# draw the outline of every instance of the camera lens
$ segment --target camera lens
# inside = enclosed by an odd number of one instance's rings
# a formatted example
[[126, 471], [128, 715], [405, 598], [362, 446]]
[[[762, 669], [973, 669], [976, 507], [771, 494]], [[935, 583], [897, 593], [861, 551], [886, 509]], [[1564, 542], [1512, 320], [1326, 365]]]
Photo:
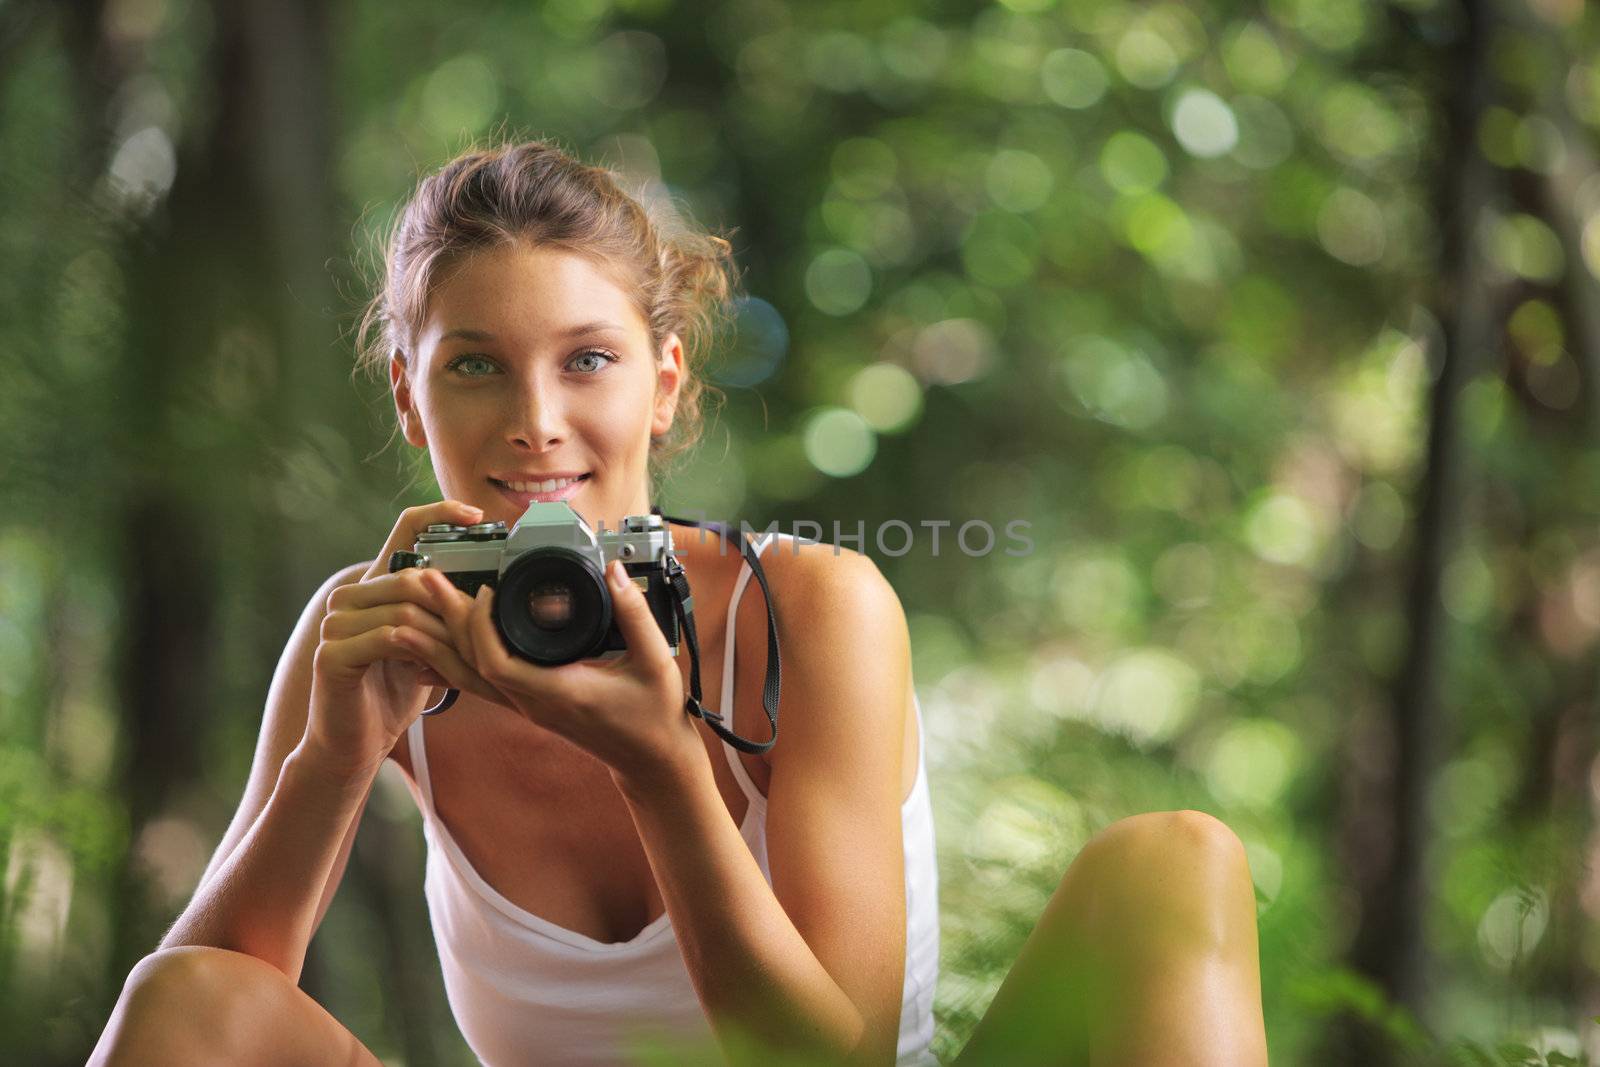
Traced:
[[495, 599], [494, 614], [498, 629], [512, 652], [541, 665], [556, 666], [595, 654], [612, 626], [612, 605], [600, 570], [594, 560], [569, 549], [547, 545], [517, 556], [501, 578]]
[[530, 590], [527, 600], [527, 610], [531, 620], [541, 631], [560, 633], [570, 625], [573, 612], [573, 593], [570, 587], [560, 583], [547, 582]]

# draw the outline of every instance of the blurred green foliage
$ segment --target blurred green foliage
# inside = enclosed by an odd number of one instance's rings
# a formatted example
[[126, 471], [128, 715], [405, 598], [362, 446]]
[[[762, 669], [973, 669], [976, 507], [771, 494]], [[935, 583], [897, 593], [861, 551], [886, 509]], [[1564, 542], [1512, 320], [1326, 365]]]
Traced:
[[[336, 567], [372, 555], [401, 507], [438, 497], [425, 464], [384, 450], [391, 412], [382, 385], [346, 382], [354, 314], [373, 277], [372, 245], [417, 177], [480, 137], [545, 136], [617, 171], [664, 215], [731, 232], [749, 296], [710, 371], [726, 398], [706, 442], [665, 488], [664, 506], [754, 522], [951, 521], [937, 559], [922, 535], [903, 557], [866, 546], [899, 591], [911, 624], [940, 848], [944, 948], [936, 1052], [959, 1050], [1073, 855], [1095, 831], [1131, 812], [1194, 807], [1221, 816], [1246, 844], [1258, 898], [1264, 1006], [1275, 1063], [1309, 1063], [1336, 1012], [1376, 1020], [1427, 1062], [1567, 1064], [1594, 1047], [1599, 948], [1592, 883], [1597, 638], [1600, 634], [1600, 365], [1564, 286], [1600, 273], [1600, 175], [1578, 173], [1574, 230], [1528, 192], [1593, 155], [1600, 114], [1599, 17], [1579, 0], [1506, 0], [1489, 55], [1496, 90], [1476, 145], [1505, 182], [1475, 230], [1507, 314], [1462, 396], [1464, 526], [1444, 573], [1446, 755], [1429, 793], [1436, 886], [1427, 921], [1434, 1017], [1412, 1020], [1343, 963], [1359, 912], [1364, 797], [1388, 776], [1387, 700], [1406, 645], [1403, 604], [1438, 355], [1439, 163], [1458, 11], [1444, 0], [1223, 2], [677, 3], [667, 0], [452, 6], [399, 1], [287, 6], [299, 28], [193, 0], [111, 0], [87, 22], [41, 3], [0, 5], [0, 684], [0, 1044], [31, 1062], [82, 1062], [117, 995], [117, 925], [135, 922], [147, 951], [186, 899], [239, 797], [274, 659], [303, 599]], [[204, 517], [219, 594], [197, 774], [166, 784], [160, 812], [132, 825], [122, 772], [130, 742], [119, 653], [142, 622], [122, 600], [124, 509], [156, 484], [176, 484]], [[409, 961], [432, 996], [425, 1044], [396, 1017], [371, 911], [342, 893], [318, 939], [324, 1003], [379, 1054], [469, 1064], [425, 953]], [[215, 228], [183, 247], [188, 274], [151, 280], [138, 253], [168, 236], [169, 197], [187, 178], [221, 200], [275, 205], [267, 240]], [[322, 93], [311, 111], [273, 101], [218, 122], [241, 55], [282, 64]], [[968, 520], [1030, 522], [1031, 553], [967, 556], [947, 539]], [[172, 342], [135, 329], [153, 285], [173, 286], [207, 326]], [[396, 858], [420, 891], [421, 842], [409, 796], [387, 779], [370, 815], [403, 828]], [[224, 136], [252, 146], [250, 184], [216, 188], [194, 170]], [[141, 919], [118, 914], [126, 865], [155, 902]], [[264, 272], [257, 288], [225, 286], [238, 259]], [[142, 392], [133, 368], [160, 368], [160, 392]], [[284, 146], [316, 180], [294, 186]]]

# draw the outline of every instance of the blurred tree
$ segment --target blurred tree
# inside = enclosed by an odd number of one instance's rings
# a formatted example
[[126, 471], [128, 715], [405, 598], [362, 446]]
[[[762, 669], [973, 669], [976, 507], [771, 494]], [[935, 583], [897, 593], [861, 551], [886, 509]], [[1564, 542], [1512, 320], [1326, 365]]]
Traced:
[[[1449, 89], [1435, 181], [1439, 230], [1435, 315], [1440, 323], [1427, 423], [1427, 442], [1405, 605], [1406, 647], [1390, 701], [1394, 751], [1391, 793], [1365, 798], [1388, 817], [1360, 820], [1370, 834], [1352, 849], [1371, 865], [1361, 902], [1361, 924], [1351, 951], [1354, 966], [1375, 978], [1394, 1001], [1423, 1020], [1429, 1017], [1430, 956], [1425, 937], [1425, 918], [1433, 880], [1434, 830], [1428, 795], [1443, 753], [1448, 751], [1459, 730], [1441, 702], [1446, 617], [1443, 608], [1442, 575], [1459, 542], [1469, 478], [1459, 418], [1461, 390], [1496, 351], [1502, 291], [1490, 279], [1475, 234], [1495, 195], [1495, 172], [1478, 148], [1477, 137], [1491, 89], [1487, 55], [1493, 32], [1491, 3], [1460, 0], [1456, 41], [1440, 59], [1447, 74], [1435, 83]], [[1344, 1062], [1389, 1063], [1388, 1035], [1352, 1028], [1346, 1018], [1339, 1029], [1357, 1042]]]

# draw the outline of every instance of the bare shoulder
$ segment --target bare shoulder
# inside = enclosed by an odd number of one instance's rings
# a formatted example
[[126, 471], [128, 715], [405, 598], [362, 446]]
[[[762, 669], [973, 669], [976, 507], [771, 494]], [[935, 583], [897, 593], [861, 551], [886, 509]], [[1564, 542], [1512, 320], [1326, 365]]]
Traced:
[[[822, 626], [847, 632], [852, 625], [904, 625], [904, 613], [892, 587], [869, 556], [831, 544], [783, 536], [768, 542], [759, 554], [760, 567], [771, 596], [782, 639], [785, 633], [815, 641]], [[725, 602], [743, 562], [741, 554], [720, 543], [709, 543], [703, 534], [690, 531], [679, 535], [679, 550], [691, 570], [717, 576], [707, 582], [704, 593], [713, 604]], [[739, 601], [737, 618], [727, 624], [736, 628], [739, 647], [758, 648], [765, 644], [767, 620], [759, 583], [752, 579]], [[693, 580], [698, 601], [702, 592], [698, 577]]]
[[824, 542], [810, 542], [795, 538], [781, 538], [760, 556], [782, 626], [798, 625], [866, 623], [886, 624], [897, 619], [904, 625], [903, 610], [892, 586], [871, 558], [859, 552]]
[[[761, 555], [778, 623], [783, 673], [782, 707], [795, 710], [786, 721], [790, 752], [810, 746], [814, 754], [833, 753], [833, 741], [846, 734], [875, 727], [882, 738], [901, 738], [910, 676], [909, 634], [903, 608], [891, 584], [869, 556], [825, 543], [800, 543], [784, 537]], [[759, 596], [746, 596], [740, 606], [737, 638], [743, 647], [762, 647], [766, 638], [766, 615]], [[795, 744], [797, 732], [821, 731], [813, 745]]]

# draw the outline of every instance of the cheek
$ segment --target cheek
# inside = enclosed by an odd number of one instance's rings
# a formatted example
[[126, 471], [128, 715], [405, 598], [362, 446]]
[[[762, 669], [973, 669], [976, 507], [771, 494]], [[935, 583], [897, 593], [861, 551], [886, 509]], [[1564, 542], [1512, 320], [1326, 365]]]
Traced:
[[629, 380], [615, 388], [602, 391], [596, 389], [586, 401], [579, 397], [580, 410], [585, 413], [584, 422], [593, 434], [616, 444], [631, 445], [641, 436], [647, 437], [654, 412], [654, 383]]
[[492, 413], [465, 397], [448, 397], [435, 395], [428, 398], [426, 403], [419, 405], [419, 410], [430, 433], [430, 439], [435, 446], [450, 451], [465, 446], [470, 447], [490, 428], [495, 425]]

